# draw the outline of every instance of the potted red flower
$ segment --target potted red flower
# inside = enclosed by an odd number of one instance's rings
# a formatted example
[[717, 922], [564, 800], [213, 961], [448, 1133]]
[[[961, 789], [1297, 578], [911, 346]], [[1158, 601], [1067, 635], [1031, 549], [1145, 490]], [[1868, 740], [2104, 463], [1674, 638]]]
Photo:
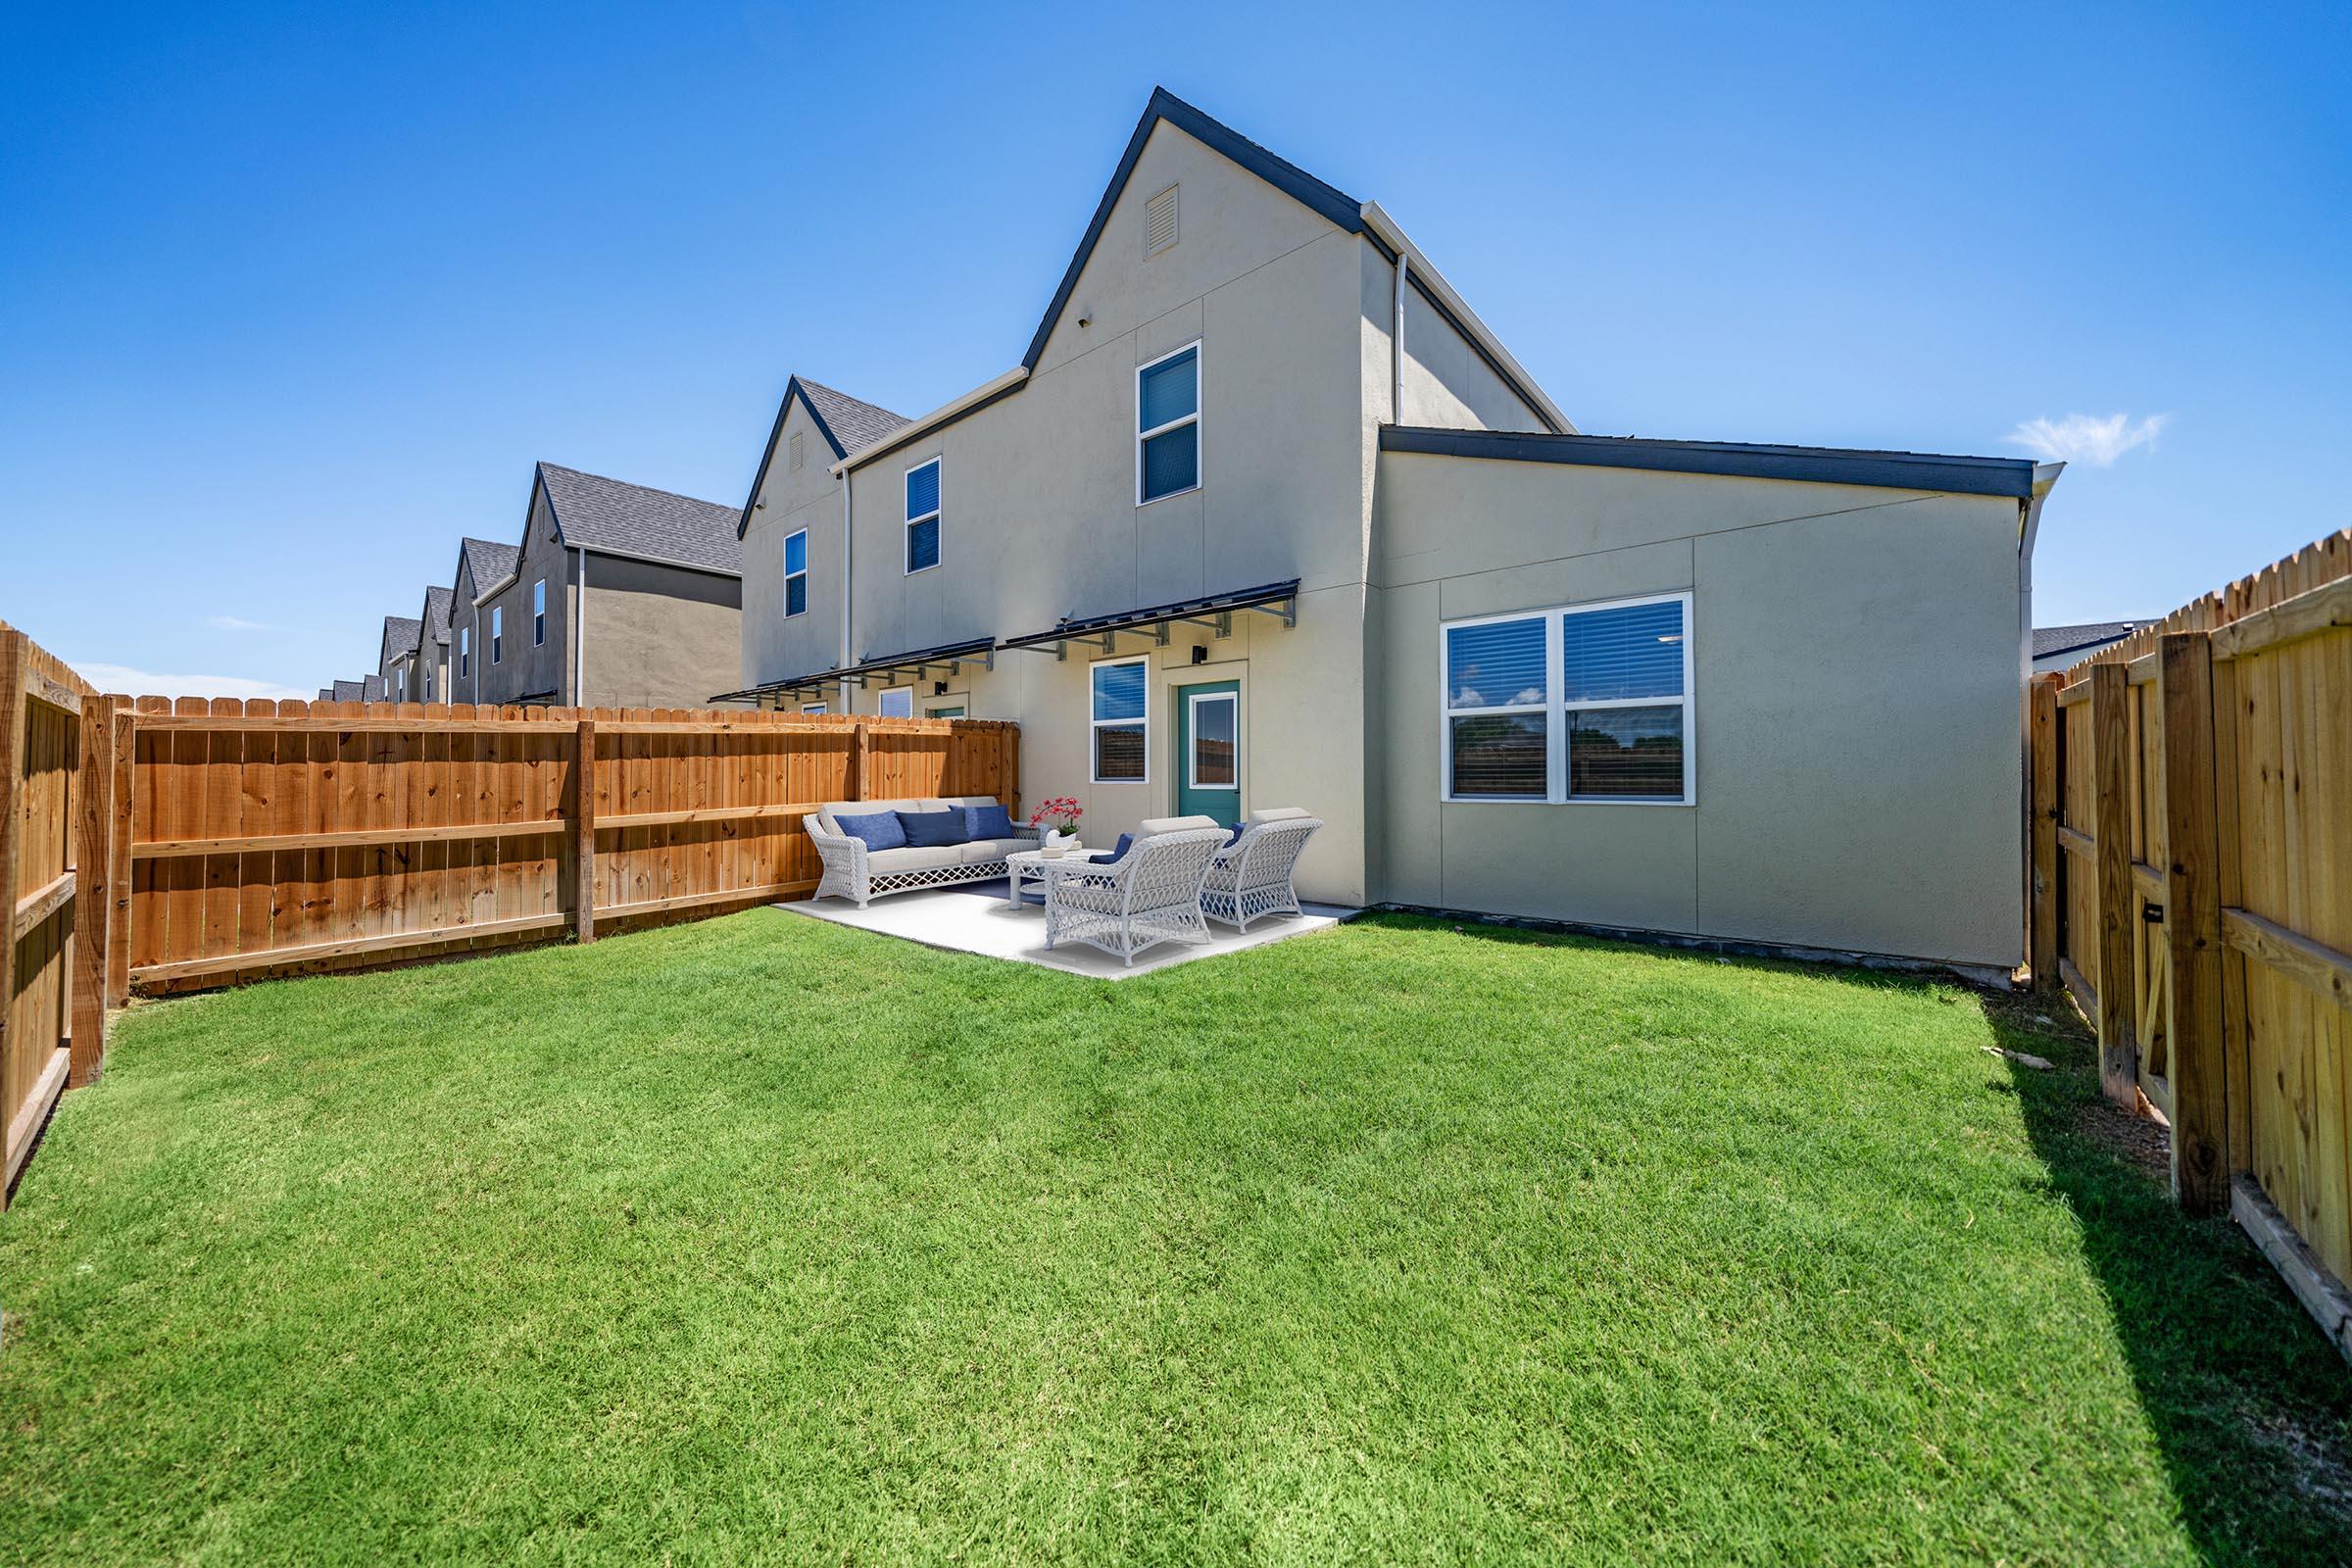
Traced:
[[1039, 803], [1029, 817], [1029, 825], [1042, 829], [1042, 847], [1049, 854], [1058, 853], [1077, 843], [1077, 823], [1084, 809], [1075, 799], [1066, 797], [1045, 799]]

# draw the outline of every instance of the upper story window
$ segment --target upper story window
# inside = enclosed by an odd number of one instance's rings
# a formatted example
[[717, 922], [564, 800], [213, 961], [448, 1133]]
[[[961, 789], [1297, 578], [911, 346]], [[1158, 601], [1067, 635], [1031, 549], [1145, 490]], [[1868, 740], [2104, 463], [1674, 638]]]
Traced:
[[802, 468], [804, 460], [803, 432], [793, 431], [788, 438], [788, 471], [797, 472]]
[[503, 654], [503, 607], [494, 607], [492, 611], [490, 645], [491, 660], [494, 665], [502, 662]]
[[546, 634], [546, 582], [543, 578], [535, 581], [533, 592], [533, 647], [544, 645]]
[[459, 628], [459, 647], [458, 675], [463, 678], [470, 675], [470, 626]]
[[1694, 799], [1694, 755], [1691, 749], [1690, 594], [1679, 594], [1450, 623], [1445, 629], [1445, 799], [1459, 801], [1617, 802], [1690, 804]]
[[1096, 662], [1090, 666], [1092, 780], [1096, 782], [1148, 782], [1149, 659], [1138, 657]]
[[422, 700], [427, 703], [434, 701], [433, 664], [429, 662], [423, 666], [422, 685]]
[[940, 558], [941, 466], [938, 458], [905, 471], [906, 571], [909, 574], [937, 565]]
[[801, 710], [806, 715], [825, 715], [828, 710], [828, 705], [822, 702], [806, 704]]
[[1200, 484], [1200, 346], [1197, 342], [1139, 368], [1137, 374], [1138, 442], [1137, 465], [1138, 506], [1197, 488]]
[[808, 607], [807, 530], [803, 529], [788, 535], [784, 543], [784, 616], [789, 617], [804, 613]]
[[407, 701], [407, 681], [408, 671], [405, 665], [395, 671], [395, 700], [402, 702]]
[[913, 717], [913, 699], [911, 687], [885, 689], [880, 695], [877, 710], [881, 717]]

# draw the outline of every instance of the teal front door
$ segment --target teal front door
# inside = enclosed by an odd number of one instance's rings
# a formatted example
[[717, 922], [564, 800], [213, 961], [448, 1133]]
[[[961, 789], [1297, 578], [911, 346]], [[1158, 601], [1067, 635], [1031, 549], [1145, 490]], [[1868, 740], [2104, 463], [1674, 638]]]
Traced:
[[1226, 824], [1240, 819], [1243, 810], [1241, 793], [1240, 687], [1237, 681], [1227, 680], [1176, 688], [1176, 810], [1179, 815], [1203, 814]]

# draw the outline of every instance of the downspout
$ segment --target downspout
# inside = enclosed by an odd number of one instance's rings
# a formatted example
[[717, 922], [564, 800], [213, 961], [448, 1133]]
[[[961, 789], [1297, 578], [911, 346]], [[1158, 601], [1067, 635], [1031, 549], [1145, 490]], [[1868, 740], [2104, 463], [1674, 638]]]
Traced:
[[[843, 522], [841, 642], [837, 667], [846, 668], [852, 663], [851, 650], [853, 637], [852, 603], [852, 505], [851, 500], [852, 470], [845, 468], [840, 475], [843, 495]], [[837, 701], [833, 710], [842, 714], [853, 711], [850, 681], [846, 677], [838, 683]]]
[[585, 668], [587, 569], [586, 564], [588, 557], [585, 546], [577, 547], [578, 562], [574, 633], [573, 705], [586, 708]]
[[1401, 399], [1404, 363], [1404, 328], [1406, 293], [1410, 282], [1409, 262], [1404, 250], [1398, 249], [1395, 270], [1395, 296], [1392, 337], [1392, 399], [1390, 423], [1394, 426], [1402, 426]]
[[482, 651], [480, 645], [480, 606], [477, 598], [472, 607], [472, 647], [467, 660], [470, 668], [471, 698], [477, 705], [479, 700], [479, 675], [482, 660]]

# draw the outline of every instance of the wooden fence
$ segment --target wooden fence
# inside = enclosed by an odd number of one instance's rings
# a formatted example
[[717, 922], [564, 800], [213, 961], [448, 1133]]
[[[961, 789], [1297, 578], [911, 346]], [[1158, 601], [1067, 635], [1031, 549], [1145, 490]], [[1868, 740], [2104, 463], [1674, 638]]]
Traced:
[[11, 1189], [61, 1092], [97, 1074], [103, 1051], [105, 1016], [102, 981], [108, 921], [91, 913], [103, 906], [111, 779], [109, 709], [70, 668], [0, 621], [0, 885], [10, 922], [0, 960], [0, 1110], [6, 1117], [5, 1174], [0, 1192]]
[[2143, 1098], [2171, 1120], [2174, 1191], [2192, 1212], [2231, 1211], [2341, 1348], [2352, 1350], [2352, 533], [2339, 533], [2186, 608], [2067, 672], [2035, 680], [2031, 705], [2034, 838], [2032, 961], [2037, 977], [2059, 976], [2098, 1030], [2104, 1088], [2126, 1104]]
[[801, 822], [823, 800], [990, 794], [1017, 808], [1018, 728], [1010, 723], [662, 710], [493, 708], [140, 699], [126, 716], [130, 766], [127, 849], [116, 870], [128, 917], [113, 989], [162, 992], [445, 954], [569, 933], [587, 942], [600, 927], [802, 896], [813, 890], [820, 868]]

